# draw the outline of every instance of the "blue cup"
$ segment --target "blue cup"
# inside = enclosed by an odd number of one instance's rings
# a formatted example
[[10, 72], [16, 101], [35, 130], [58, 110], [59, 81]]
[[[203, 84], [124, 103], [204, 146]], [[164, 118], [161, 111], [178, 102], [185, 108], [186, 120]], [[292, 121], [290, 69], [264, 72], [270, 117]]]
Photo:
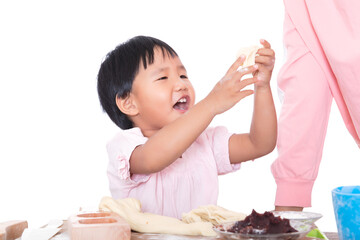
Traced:
[[360, 186], [342, 186], [332, 190], [332, 197], [334, 210], [338, 232], [339, 238], [341, 240], [360, 240]]

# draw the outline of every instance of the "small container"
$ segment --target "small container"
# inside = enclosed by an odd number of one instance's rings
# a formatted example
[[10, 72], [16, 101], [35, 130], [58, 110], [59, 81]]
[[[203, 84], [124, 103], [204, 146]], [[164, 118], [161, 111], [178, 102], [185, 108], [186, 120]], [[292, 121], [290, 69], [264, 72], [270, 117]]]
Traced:
[[111, 240], [130, 240], [131, 236], [131, 229], [129, 224], [125, 220], [115, 213], [102, 211], [97, 211], [95, 212], [81, 212], [75, 215], [69, 217], [68, 222], [68, 232], [71, 240], [104, 240], [102, 239]]
[[341, 240], [360, 240], [360, 186], [342, 186], [337, 188], [333, 189], [332, 193], [332, 197], [334, 210], [338, 232], [339, 238]]

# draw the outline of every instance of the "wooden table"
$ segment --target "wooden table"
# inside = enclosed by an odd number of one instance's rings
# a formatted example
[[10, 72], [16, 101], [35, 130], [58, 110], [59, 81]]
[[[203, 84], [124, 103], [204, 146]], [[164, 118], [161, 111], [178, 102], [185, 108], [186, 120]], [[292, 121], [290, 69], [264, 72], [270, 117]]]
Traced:
[[333, 232], [326, 232], [324, 233], [329, 240], [339, 240], [338, 234]]
[[[214, 237], [194, 236], [175, 235], [157, 234], [147, 234], [135, 232], [131, 232], [131, 240], [182, 240], [200, 240], [198, 239], [207, 240], [226, 240], [222, 237], [218, 236]], [[339, 240], [339, 238], [337, 232], [324, 232], [324, 233], [329, 240]], [[305, 237], [297, 240], [315, 240], [319, 238], [313, 238]], [[318, 227], [314, 224], [313, 223], [312, 229], [314, 229]]]
[[[158, 234], [141, 234], [143, 233], [132, 232], [131, 239], [132, 240], [194, 240], [198, 239], [209, 240], [224, 240], [223, 238], [219, 237], [213, 237], [193, 236], [172, 235]], [[337, 233], [331, 232], [332, 233], [326, 232], [325, 233], [324, 233], [329, 240], [339, 240]], [[311, 238], [306, 237], [298, 240], [315, 240], [315, 238]]]
[[[135, 232], [131, 232], [131, 240], [201, 240], [225, 240], [219, 236], [215, 237], [193, 236], [176, 235], [158, 234], [147, 234]], [[339, 240], [337, 233], [333, 232], [324, 232], [324, 233], [329, 240]], [[62, 229], [57, 235], [65, 234], [67, 235], [66, 230], [67, 232], [67, 225], [65, 220], [64, 222], [64, 226], [63, 224]], [[299, 240], [315, 240], [318, 238], [312, 238], [304, 237], [306, 238], [298, 239]]]

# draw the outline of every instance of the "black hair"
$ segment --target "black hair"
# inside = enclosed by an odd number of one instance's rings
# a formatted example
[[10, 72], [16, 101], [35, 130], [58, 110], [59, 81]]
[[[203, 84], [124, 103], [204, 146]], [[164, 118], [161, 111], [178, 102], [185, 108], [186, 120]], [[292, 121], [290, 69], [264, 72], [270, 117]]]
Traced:
[[154, 48], [159, 47], [162, 51], [163, 55], [168, 54], [168, 56], [174, 57], [178, 55], [168, 44], [156, 38], [145, 36], [136, 36], [119, 45], [112, 51], [107, 54], [104, 61], [101, 64], [97, 79], [97, 89], [100, 102], [103, 109], [114, 123], [122, 129], [128, 129], [133, 127], [133, 122], [129, 119], [127, 115], [120, 111], [116, 104], [116, 98], [124, 98], [128, 96], [131, 91], [133, 82], [139, 70], [140, 63], [142, 62], [145, 69], [154, 62]]

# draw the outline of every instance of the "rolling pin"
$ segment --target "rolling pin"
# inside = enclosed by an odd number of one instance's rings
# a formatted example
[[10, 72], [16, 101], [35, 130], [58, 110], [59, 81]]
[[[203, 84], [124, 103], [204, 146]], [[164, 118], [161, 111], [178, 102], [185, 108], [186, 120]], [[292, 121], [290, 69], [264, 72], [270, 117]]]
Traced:
[[15, 221], [10, 221], [2, 223], [0, 223], [0, 240], [14, 240], [21, 237], [22, 233], [23, 233], [24, 229], [28, 227], [28, 223], [27, 221], [19, 220], [13, 220]]

